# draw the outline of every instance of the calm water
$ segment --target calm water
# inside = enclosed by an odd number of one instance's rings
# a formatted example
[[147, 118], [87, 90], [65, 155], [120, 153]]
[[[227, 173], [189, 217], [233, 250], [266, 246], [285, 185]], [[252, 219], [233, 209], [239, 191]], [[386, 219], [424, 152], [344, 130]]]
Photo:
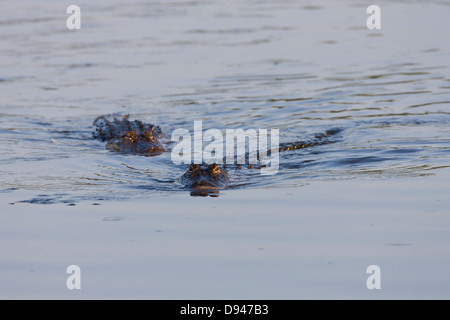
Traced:
[[[95, 1], [78, 1], [82, 16], [82, 30], [67, 31], [65, 10], [71, 1], [38, 1], [3, 1], [0, 20], [0, 191], [5, 210], [31, 204], [38, 211], [39, 204], [72, 205], [153, 199], [188, 195], [178, 180], [187, 167], [172, 164], [169, 153], [154, 157], [127, 156], [106, 151], [103, 143], [92, 139], [92, 122], [99, 115], [111, 113], [130, 114], [131, 118], [157, 124], [169, 135], [177, 128], [193, 129], [193, 120], [203, 120], [203, 129], [252, 128], [280, 128], [280, 142], [307, 140], [317, 133], [333, 128], [343, 128], [335, 143], [280, 154], [279, 174], [264, 177], [252, 170], [232, 171], [233, 188], [221, 192], [221, 198], [250, 195], [248, 206], [259, 205], [254, 192], [290, 190], [310, 184], [352, 180], [367, 186], [401, 181], [404, 186], [416, 185], [425, 176], [433, 178], [450, 166], [450, 44], [447, 33], [450, 28], [450, 1], [381, 1], [377, 3], [382, 9], [382, 30], [367, 30], [366, 25], [368, 3], [361, 1], [316, 1], [313, 5], [306, 1]], [[181, 202], [198, 201], [189, 197]]]
[[[145, 158], [117, 155], [104, 150], [104, 144], [91, 140], [92, 123], [96, 116], [109, 113], [129, 113], [132, 117], [160, 125], [167, 134], [180, 127], [193, 131], [193, 120], [202, 120], [204, 129], [213, 128], [280, 128], [280, 142], [308, 139], [316, 133], [334, 127], [344, 128], [338, 143], [281, 155], [279, 174], [262, 178], [257, 171], [233, 173], [234, 185], [247, 188], [297, 186], [313, 179], [381, 178], [430, 174], [450, 163], [449, 138], [450, 105], [449, 44], [444, 39], [445, 15], [450, 9], [446, 4], [399, 3], [385, 4], [382, 31], [368, 31], [363, 3], [325, 2], [313, 7], [301, 1], [267, 2], [263, 1], [190, 2], [120, 2], [91, 5], [82, 3], [82, 29], [74, 32], [65, 29], [65, 14], [59, 1], [41, 2], [39, 7], [21, 2], [7, 3], [0, 22], [2, 44], [0, 86], [2, 99], [0, 124], [1, 172], [2, 190], [29, 190], [67, 201], [94, 197], [105, 198], [140, 197], [184, 191], [177, 179], [187, 167], [172, 165], [169, 152], [159, 157]], [[405, 28], [400, 12], [407, 12], [421, 23]]]

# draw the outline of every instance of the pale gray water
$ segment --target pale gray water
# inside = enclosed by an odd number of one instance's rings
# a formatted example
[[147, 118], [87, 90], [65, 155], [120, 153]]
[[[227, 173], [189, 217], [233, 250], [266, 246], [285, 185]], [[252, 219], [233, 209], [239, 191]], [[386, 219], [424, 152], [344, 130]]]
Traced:
[[[365, 27], [367, 2], [359, 1], [267, 1], [79, 1], [82, 12], [82, 29], [74, 32], [65, 28], [67, 1], [2, 1], [0, 16], [0, 194], [2, 213], [2, 244], [0, 266], [1, 297], [54, 297], [60, 295], [52, 271], [41, 278], [38, 271], [20, 281], [20, 272], [78, 263], [101, 269], [111, 260], [94, 262], [97, 254], [104, 251], [124, 269], [119, 272], [124, 283], [133, 270], [125, 261], [145, 260], [156, 253], [142, 248], [168, 245], [164, 254], [178, 264], [184, 262], [181, 243], [190, 243], [196, 259], [186, 261], [193, 270], [206, 263], [220, 269], [209, 250], [201, 251], [202, 243], [216, 243], [237, 275], [242, 268], [253, 268], [256, 260], [245, 255], [234, 256], [234, 243], [255, 249], [263, 244], [251, 242], [253, 231], [280, 255], [260, 250], [270, 267], [261, 271], [268, 282], [254, 289], [245, 282], [214, 290], [226, 284], [218, 279], [217, 287], [181, 289], [162, 274], [163, 298], [216, 297], [240, 298], [271, 298], [324, 297], [360, 297], [360, 290], [368, 294], [363, 274], [356, 280], [346, 273], [343, 282], [361, 281], [361, 288], [339, 288], [338, 273], [328, 272], [329, 282], [304, 283], [305, 291], [282, 285], [295, 278], [294, 269], [289, 269], [289, 255], [301, 246], [310, 273], [324, 260], [330, 259], [328, 243], [333, 240], [343, 253], [351, 248], [353, 256], [344, 258], [341, 267], [349, 272], [355, 260], [365, 265], [368, 251], [379, 243], [374, 255], [389, 266], [390, 249], [395, 248], [398, 261], [422, 265], [412, 276], [437, 272], [442, 282], [422, 279], [423, 293], [415, 295], [403, 286], [381, 290], [380, 297], [448, 297], [449, 276], [443, 271], [449, 267], [448, 216], [448, 170], [450, 159], [450, 73], [448, 67], [450, 47], [446, 34], [449, 29], [450, 2], [446, 1], [379, 1], [382, 12], [382, 30], [373, 32]], [[248, 169], [232, 173], [234, 188], [223, 191], [216, 199], [193, 199], [177, 180], [187, 167], [173, 165], [168, 154], [150, 158], [115, 154], [104, 149], [104, 144], [91, 138], [92, 122], [97, 116], [109, 113], [130, 113], [131, 117], [160, 125], [167, 134], [180, 127], [192, 130], [194, 120], [203, 120], [203, 128], [280, 128], [280, 142], [305, 139], [331, 128], [344, 129], [335, 143], [281, 154], [279, 174], [267, 177]], [[68, 228], [74, 220], [88, 240], [95, 234], [106, 235], [117, 222], [119, 236], [125, 243], [98, 240], [97, 244], [76, 255], [79, 262], [53, 258], [65, 231], [51, 231], [48, 226]], [[165, 238], [144, 238], [131, 257], [127, 255], [129, 237], [142, 228], [153, 231], [165, 222], [173, 232]], [[137, 285], [111, 294], [101, 290], [82, 291], [79, 297], [159, 297]], [[223, 234], [221, 220], [212, 218], [233, 210], [243, 215], [237, 231], [233, 225]], [[184, 230], [184, 221], [200, 207], [205, 208], [198, 216], [197, 236]], [[280, 228], [311, 222], [311, 231], [288, 228], [285, 241], [276, 241]], [[28, 291], [28, 281], [46, 281], [53, 283], [48, 290]], [[359, 233], [367, 232], [373, 243], [352, 247]], [[377, 233], [369, 227], [371, 213], [384, 221]], [[78, 248], [75, 233], [64, 241], [64, 248]], [[49, 248], [38, 260], [31, 252], [39, 247]], [[261, 224], [244, 217], [262, 213]], [[408, 255], [426, 243], [425, 254]], [[162, 271], [169, 260], [155, 258]], [[190, 279], [194, 284], [202, 280], [201, 272]], [[29, 258], [18, 259], [16, 253], [23, 250]], [[328, 231], [339, 220], [336, 234]], [[102, 277], [90, 278], [100, 286]], [[362, 192], [349, 198], [349, 190]], [[387, 203], [380, 201], [386, 196], [394, 197]], [[293, 281], [302, 287], [301, 277]], [[315, 211], [323, 220], [310, 215]], [[265, 204], [270, 199], [274, 209]], [[407, 236], [390, 236], [404, 232]]]

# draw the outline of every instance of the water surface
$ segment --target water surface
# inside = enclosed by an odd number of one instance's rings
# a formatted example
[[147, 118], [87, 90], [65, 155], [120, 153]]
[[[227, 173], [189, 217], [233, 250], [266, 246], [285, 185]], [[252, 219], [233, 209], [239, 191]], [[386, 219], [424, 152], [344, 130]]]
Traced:
[[[278, 231], [252, 221], [242, 222], [240, 244], [250, 245], [253, 231], [262, 236], [266, 230], [270, 240], [264, 245], [284, 253], [280, 256], [268, 254], [265, 261], [280, 261], [261, 273], [270, 280], [261, 288], [273, 287], [284, 292], [256, 296], [261, 297], [299, 297], [285, 281], [295, 278], [288, 253], [301, 246], [312, 267], [319, 263], [311, 253], [338, 237], [339, 253], [354, 248], [354, 256], [344, 262], [346, 270], [368, 250], [363, 244], [356, 250], [346, 239], [347, 227], [342, 226], [332, 237], [328, 232], [333, 219], [347, 221], [350, 229], [358, 211], [364, 217], [370, 212], [386, 222], [397, 210], [402, 212], [402, 219], [391, 221], [394, 227], [408, 230], [406, 238], [392, 236], [387, 222], [379, 233], [369, 233], [383, 249], [373, 254], [390, 263], [385, 250], [413, 250], [425, 242], [430, 246], [415, 261], [420, 265], [424, 259], [431, 259], [426, 272], [442, 272], [443, 284], [448, 283], [448, 275], [443, 271], [448, 264], [448, 243], [445, 239], [448, 231], [448, 198], [425, 190], [448, 192], [447, 171], [450, 161], [450, 43], [445, 39], [449, 24], [450, 4], [446, 1], [379, 1], [382, 12], [382, 30], [367, 30], [366, 25], [368, 3], [361, 1], [319, 1], [312, 4], [305, 1], [115, 1], [77, 2], [82, 11], [82, 30], [67, 31], [65, 9], [72, 3], [46, 0], [36, 3], [31, 1], [3, 2], [0, 17], [0, 193], [2, 204], [2, 220], [12, 233], [21, 231], [23, 221], [7, 222], [12, 212], [21, 212], [27, 222], [38, 220], [31, 238], [3, 235], [2, 257], [3, 280], [11, 290], [17, 283], [8, 276], [20, 277], [17, 270], [37, 269], [34, 264], [55, 266], [53, 255], [61, 249], [55, 244], [64, 236], [59, 232], [47, 237], [39, 232], [56, 217], [47, 210], [61, 212], [68, 229], [74, 217], [63, 215], [78, 207], [80, 228], [103, 234], [115, 223], [128, 226], [122, 235], [134, 234], [142, 220], [129, 220], [127, 209], [150, 213], [143, 225], [153, 231], [164, 218], [152, 212], [180, 213], [189, 216], [205, 203], [209, 207], [198, 217], [208, 220], [212, 211], [221, 214], [231, 211], [237, 198], [247, 214], [264, 213], [268, 224], [286, 226], [306, 212], [319, 212], [323, 223], [310, 220], [313, 232], [303, 237], [293, 228], [286, 231], [293, 237], [279, 244], [275, 241]], [[304, 140], [332, 128], [343, 129], [334, 143], [280, 154], [280, 171], [274, 176], [261, 176], [257, 170], [232, 171], [232, 188], [220, 192], [220, 198], [193, 199], [178, 180], [187, 167], [173, 164], [168, 153], [155, 157], [127, 156], [105, 150], [104, 143], [92, 139], [92, 122], [97, 116], [110, 113], [129, 114], [134, 118], [159, 125], [169, 135], [177, 128], [193, 129], [193, 121], [202, 120], [204, 128], [280, 129], [280, 142]], [[197, 260], [188, 260], [193, 270], [205, 261], [217, 267], [208, 250], [201, 254], [201, 243], [210, 241], [222, 226], [218, 221], [200, 226], [201, 240], [182, 229], [185, 216], [173, 218], [174, 238], [145, 238], [144, 244], [173, 243], [165, 252], [175, 260], [158, 260], [163, 270], [167, 263], [183, 263], [181, 242], [191, 243]], [[94, 262], [87, 257], [103, 251], [112, 252], [113, 261], [126, 261], [127, 244], [99, 245], [76, 257], [95, 268], [103, 268], [108, 261]], [[224, 249], [231, 265], [238, 270], [241, 262], [253, 269], [256, 259], [233, 255], [234, 227], [215, 242]], [[35, 241], [49, 244], [43, 260], [17, 258], [16, 252], [29, 249]], [[195, 291], [194, 297], [233, 297], [232, 293], [244, 289], [237, 284], [220, 293], [211, 288]], [[327, 290], [333, 298], [339, 296], [338, 284], [331, 290], [319, 282], [304, 284], [319, 296]], [[147, 296], [138, 286], [112, 296]], [[388, 297], [407, 297], [413, 294], [401, 285]], [[133, 261], [152, 256], [156, 252], [140, 248]], [[436, 200], [440, 200], [439, 220], [424, 211], [433, 210]], [[254, 292], [247, 283], [241, 297], [252, 299]], [[164, 297], [189, 297], [189, 290], [179, 296], [168, 289]], [[390, 194], [381, 190], [389, 190], [396, 197], [387, 204], [382, 199]], [[448, 291], [438, 289], [433, 297], [448, 297]], [[64, 244], [68, 247], [77, 247], [74, 235]], [[265, 200], [271, 193], [274, 209], [268, 209]], [[360, 289], [350, 290], [344, 296], [358, 296], [365, 279]], [[431, 289], [437, 282], [422, 280], [424, 287]], [[370, 220], [361, 220], [354, 228], [370, 225]], [[132, 269], [124, 264], [122, 274], [130, 274]], [[195, 273], [192, 282], [201, 281], [203, 275]], [[98, 227], [89, 227], [93, 221], [103, 221]], [[125, 211], [106, 209], [114, 204]], [[433, 226], [425, 231], [419, 227], [429, 223]], [[54, 296], [56, 291], [52, 289], [42, 296]], [[103, 296], [106, 292], [100, 290], [90, 296]], [[295, 201], [285, 199], [286, 194], [294, 195]], [[167, 288], [175, 289], [177, 285], [166, 282]], [[91, 212], [101, 213], [90, 221]], [[418, 268], [412, 274], [422, 279]], [[415, 223], [409, 225], [408, 211]], [[1, 296], [8, 297], [8, 291], [0, 291]], [[35, 292], [25, 296], [40, 296]]]

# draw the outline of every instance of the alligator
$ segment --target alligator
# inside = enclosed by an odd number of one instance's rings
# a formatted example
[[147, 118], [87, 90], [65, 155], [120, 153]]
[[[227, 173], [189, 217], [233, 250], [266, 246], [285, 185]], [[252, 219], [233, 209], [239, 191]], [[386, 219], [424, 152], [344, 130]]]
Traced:
[[[106, 148], [111, 151], [129, 154], [147, 156], [154, 156], [169, 151], [159, 139], [167, 137], [159, 126], [143, 122], [138, 120], [130, 121], [129, 115], [125, 115], [120, 118], [113, 115], [102, 116], [96, 118], [93, 123], [95, 129], [93, 133], [93, 137], [106, 143]], [[191, 164], [185, 173], [180, 177], [180, 181], [186, 189], [190, 190], [192, 196], [218, 196], [219, 190], [229, 187], [231, 179], [227, 170], [228, 164], [221, 165], [214, 163], [212, 164]], [[301, 149], [318, 145], [322, 145], [334, 142], [330, 137], [334, 136], [342, 130], [338, 128], [334, 128], [315, 135], [313, 140], [307, 141], [298, 141], [290, 143], [279, 143], [278, 152]], [[247, 168], [259, 168], [265, 165], [253, 165], [249, 164]], [[236, 165], [236, 169], [241, 169], [242, 165]], [[248, 153], [246, 157], [248, 160]]]
[[93, 133], [93, 137], [102, 141], [107, 141], [106, 147], [108, 150], [137, 155], [144, 155], [151, 156], [160, 154], [165, 151], [163, 146], [159, 139], [164, 136], [164, 134], [159, 126], [155, 126], [138, 120], [131, 121], [128, 119], [130, 115], [125, 115], [120, 120], [115, 117], [110, 121], [108, 116], [101, 116], [95, 119], [94, 124], [95, 130]]
[[191, 190], [191, 196], [217, 196], [219, 190], [227, 187], [231, 179], [228, 172], [222, 167], [215, 163], [212, 164], [206, 164], [202, 165], [198, 164], [191, 164], [186, 172], [181, 176], [180, 181], [187, 189]]

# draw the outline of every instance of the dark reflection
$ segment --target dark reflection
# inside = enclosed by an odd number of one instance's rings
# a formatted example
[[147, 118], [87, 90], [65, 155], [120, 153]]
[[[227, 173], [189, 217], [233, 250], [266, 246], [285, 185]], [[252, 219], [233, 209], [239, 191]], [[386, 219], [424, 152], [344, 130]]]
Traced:
[[215, 190], [211, 189], [207, 190], [203, 189], [198, 189], [200, 190], [194, 190], [190, 192], [190, 195], [194, 197], [208, 197], [206, 196], [215, 197], [219, 197], [219, 190]]

